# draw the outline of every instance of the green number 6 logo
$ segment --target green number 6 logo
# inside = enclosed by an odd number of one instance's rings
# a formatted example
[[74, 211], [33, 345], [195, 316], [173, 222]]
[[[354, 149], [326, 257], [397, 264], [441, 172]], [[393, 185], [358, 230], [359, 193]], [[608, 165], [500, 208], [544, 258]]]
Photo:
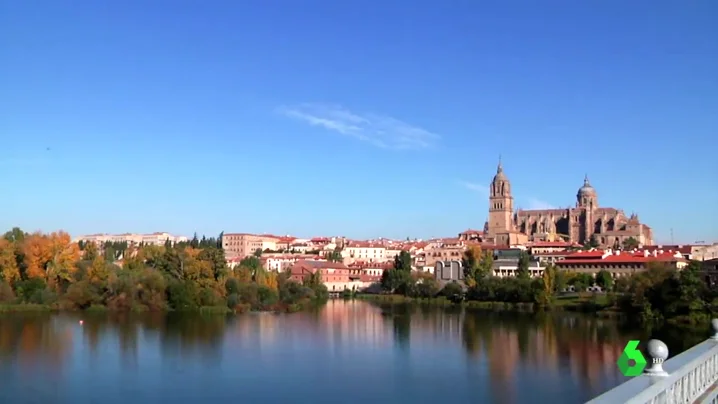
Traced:
[[627, 344], [617, 362], [618, 368], [624, 376], [632, 377], [641, 375], [646, 366], [647, 362], [642, 353], [637, 348], [639, 344], [639, 340], [630, 340]]

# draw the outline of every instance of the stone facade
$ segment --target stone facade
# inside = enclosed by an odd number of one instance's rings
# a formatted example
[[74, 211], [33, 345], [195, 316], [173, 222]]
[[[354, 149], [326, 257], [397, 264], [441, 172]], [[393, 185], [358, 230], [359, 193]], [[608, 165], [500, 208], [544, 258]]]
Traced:
[[599, 206], [597, 193], [586, 176], [583, 186], [578, 190], [575, 207], [562, 209], [522, 210], [514, 210], [514, 202], [510, 183], [500, 161], [490, 187], [488, 220], [484, 229], [488, 239], [492, 240], [497, 244], [521, 244], [527, 240], [538, 241], [553, 240], [558, 237], [567, 241], [584, 244], [593, 237], [600, 245], [619, 248], [626, 239], [633, 238], [641, 245], [653, 244], [653, 237], [651, 227], [641, 223], [636, 213], [628, 216], [621, 209]]

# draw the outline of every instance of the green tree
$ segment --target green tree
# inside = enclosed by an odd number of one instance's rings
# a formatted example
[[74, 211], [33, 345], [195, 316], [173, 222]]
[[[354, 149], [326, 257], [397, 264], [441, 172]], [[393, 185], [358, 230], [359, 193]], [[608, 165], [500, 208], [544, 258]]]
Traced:
[[344, 261], [342, 256], [341, 249], [338, 247], [331, 252], [326, 255], [326, 257], [327, 261], [331, 262], [335, 262], [339, 263]]
[[262, 256], [263, 252], [264, 251], [260, 248], [258, 248], [253, 252], [254, 257], [260, 258]]
[[639, 242], [633, 237], [628, 237], [630, 238], [625, 239], [622, 244], [624, 250], [631, 250], [635, 249], [639, 247]]
[[600, 245], [595, 235], [592, 234], [589, 239], [584, 244], [584, 249], [587, 249], [585, 250], [591, 249], [598, 248]]
[[402, 250], [394, 259], [394, 269], [407, 272], [411, 272], [412, 268], [412, 259], [410, 253]]
[[613, 286], [613, 278], [610, 272], [606, 270], [600, 270], [596, 275], [595, 281], [596, 285], [600, 287], [605, 291], [610, 291]]
[[527, 280], [525, 279], [530, 279], [529, 268], [530, 258], [527, 252], [521, 251], [519, 259], [517, 266], [517, 278]]

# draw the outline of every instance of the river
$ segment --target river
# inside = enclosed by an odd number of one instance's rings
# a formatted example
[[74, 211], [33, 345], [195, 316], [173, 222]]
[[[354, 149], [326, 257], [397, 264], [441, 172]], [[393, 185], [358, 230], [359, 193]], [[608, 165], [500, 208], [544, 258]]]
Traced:
[[[0, 403], [84, 404], [207, 403], [440, 403], [529, 403], [534, 402], [581, 403], [626, 380], [619, 372], [615, 363], [628, 339], [648, 339], [648, 332], [621, 327], [615, 321], [574, 314], [533, 315], [510, 313], [497, 313], [403, 305], [376, 305], [365, 302], [334, 300], [318, 311], [289, 314], [249, 314], [237, 316], [163, 315], [92, 315], [85, 313], [41, 314], [0, 314]], [[685, 339], [683, 335], [659, 333], [674, 355], [704, 337]]]

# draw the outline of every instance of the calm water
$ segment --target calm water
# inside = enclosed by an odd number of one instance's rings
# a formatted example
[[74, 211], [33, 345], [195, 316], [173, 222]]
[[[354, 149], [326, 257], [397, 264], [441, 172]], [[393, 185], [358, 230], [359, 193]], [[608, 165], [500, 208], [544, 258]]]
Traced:
[[[504, 314], [403, 306], [378, 306], [363, 302], [332, 301], [318, 312], [283, 315], [254, 314], [232, 317], [174, 315], [166, 316], [93, 316], [85, 314], [38, 315], [0, 314], [0, 403], [80, 404], [85, 403], [210, 403], [402, 403], [528, 403], [532, 402], [581, 403], [625, 380], [614, 365], [628, 339], [634, 337], [646, 340], [646, 333], [621, 329], [616, 322], [574, 315], [544, 316]], [[660, 335], [675, 353], [693, 343], [682, 335]]]

